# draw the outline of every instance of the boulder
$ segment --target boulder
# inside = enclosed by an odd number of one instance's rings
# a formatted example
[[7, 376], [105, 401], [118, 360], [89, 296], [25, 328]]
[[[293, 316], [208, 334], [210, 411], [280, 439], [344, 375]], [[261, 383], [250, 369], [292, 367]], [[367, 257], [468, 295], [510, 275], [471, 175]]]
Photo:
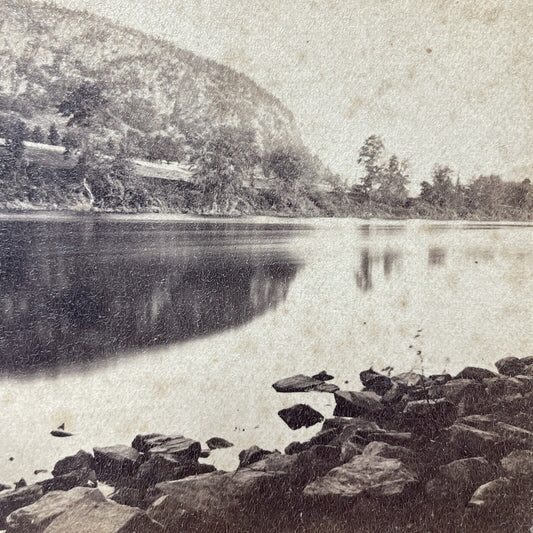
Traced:
[[112, 483], [117, 482], [120, 478], [132, 476], [137, 466], [136, 462], [139, 458], [139, 452], [135, 449], [131, 447], [123, 445], [116, 445], [108, 447], [94, 448], [94, 460], [95, 470], [98, 480], [105, 481]]
[[518, 449], [528, 449], [533, 450], [533, 432], [529, 431], [525, 429], [501, 422], [497, 422], [493, 430], [503, 437], [505, 441], [505, 446], [507, 450]]
[[411, 449], [400, 446], [391, 445], [384, 442], [372, 441], [364, 449], [362, 453], [363, 456], [371, 455], [372, 456], [377, 456], [392, 459], [396, 459], [411, 467], [417, 466], [419, 462], [415, 453]]
[[401, 496], [418, 483], [417, 476], [403, 464], [400, 460], [381, 457], [376, 455], [361, 455], [355, 457], [349, 462], [331, 470], [324, 476], [317, 479], [306, 486], [304, 490], [304, 495], [315, 498], [353, 499], [359, 496], [366, 495], [379, 498], [397, 496]]
[[372, 433], [367, 434], [365, 438], [369, 441], [374, 441], [386, 443], [393, 446], [403, 446], [408, 444], [412, 442], [413, 438], [413, 434], [410, 432], [403, 432], [391, 430], [386, 430], [378, 432]]
[[94, 470], [94, 459], [91, 454], [83, 450], [79, 450], [75, 455], [66, 457], [58, 461], [55, 465], [52, 471], [52, 476], [58, 476], [82, 469]]
[[485, 379], [497, 377], [495, 373], [487, 369], [476, 367], [469, 367], [471, 366], [465, 368], [455, 376], [455, 379], [472, 379], [481, 382]]
[[511, 376], [515, 376], [521, 374], [523, 374], [526, 366], [525, 362], [516, 357], [506, 357], [496, 362], [495, 365], [499, 373], [504, 375]]
[[146, 442], [148, 449], [145, 454], [149, 457], [157, 454], [172, 455], [176, 460], [197, 461], [201, 452], [201, 444], [197, 441], [181, 436], [174, 436], [170, 437], [167, 436], [163, 437], [157, 437]]
[[336, 404], [334, 411], [334, 416], [347, 417], [356, 417], [363, 416], [374, 417], [380, 414], [384, 410], [384, 406], [380, 401], [380, 396], [373, 392], [338, 391], [334, 393]]
[[499, 397], [500, 396], [518, 394], [523, 392], [524, 388], [524, 384], [521, 380], [514, 377], [504, 376], [498, 376], [490, 378], [483, 379], [483, 383], [486, 388], [488, 393], [491, 397], [495, 396]]
[[431, 399], [444, 398], [456, 405], [458, 409], [458, 415], [463, 416], [476, 413], [484, 412], [487, 406], [487, 393], [484, 386], [476, 380], [470, 379], [454, 379], [441, 386], [432, 386], [429, 390], [429, 396]]
[[429, 376], [430, 384], [433, 385], [443, 385], [452, 379], [452, 375], [445, 373], [443, 374], [439, 374], [431, 375]]
[[393, 406], [399, 403], [405, 396], [409, 388], [402, 384], [398, 383], [393, 383], [391, 388], [386, 392], [382, 396], [381, 401], [384, 405], [389, 406]]
[[485, 515], [500, 512], [508, 506], [511, 499], [514, 499], [512, 495], [512, 482], [508, 478], [500, 477], [478, 487], [470, 499], [468, 507], [476, 509]]
[[495, 425], [497, 420], [494, 415], [488, 414], [484, 415], [476, 414], [459, 418], [456, 422], [463, 424], [476, 428], [483, 431], [494, 431]]
[[321, 381], [329, 381], [335, 378], [333, 376], [329, 374], [324, 370], [323, 370], [317, 374], [312, 376], [312, 380], [313, 379]]
[[147, 507], [145, 500], [146, 490], [138, 487], [127, 487], [120, 487], [116, 489], [110, 498], [113, 501], [122, 505], [127, 505], [131, 507], [137, 507], [143, 509]]
[[509, 477], [513, 478], [529, 480], [533, 479], [533, 450], [515, 450], [501, 460], [501, 465]]
[[414, 372], [405, 372], [392, 377], [392, 382], [403, 385], [408, 388], [417, 387], [424, 387], [429, 384], [428, 379], [422, 375]]
[[485, 483], [494, 479], [496, 472], [495, 467], [482, 457], [474, 457], [454, 461], [439, 468], [437, 476], [426, 483], [426, 494], [431, 500], [443, 505], [449, 504], [458, 505], [466, 505], [476, 488]]
[[74, 505], [54, 519], [46, 529], [44, 533], [92, 533], [96, 532], [101, 533], [163, 533], [164, 529], [161, 525], [153, 521], [140, 509], [123, 505], [107, 500], [99, 502], [84, 501]]
[[299, 374], [278, 381], [272, 385], [275, 390], [280, 393], [303, 392], [315, 391], [318, 392], [334, 392], [340, 389], [336, 385], [322, 382], [323, 381]]
[[32, 504], [43, 496], [43, 489], [40, 485], [34, 484], [36, 485], [25, 486], [9, 492], [2, 492], [0, 495], [0, 528], [5, 528], [5, 520], [12, 512], [18, 509]]
[[82, 502], [103, 502], [106, 500], [103, 494], [97, 489], [77, 487], [67, 491], [52, 491], [45, 495], [34, 503], [11, 513], [6, 520], [7, 528], [5, 533], [43, 533], [53, 520], [73, 506]]
[[380, 395], [384, 394], [393, 387], [392, 380], [388, 377], [378, 373], [371, 369], [360, 372], [360, 379], [365, 388]]
[[67, 491], [76, 487], [86, 487], [93, 488], [97, 486], [97, 478], [94, 470], [90, 470], [86, 467], [71, 472], [38, 482], [37, 484], [41, 485], [45, 494], [51, 491]]
[[479, 457], [481, 456], [491, 458], [502, 457], [504, 440], [499, 434], [493, 432], [483, 431], [464, 424], [457, 423], [452, 426], [443, 430], [441, 436], [441, 440], [456, 457]]
[[303, 427], [310, 427], [324, 420], [324, 417], [317, 411], [305, 404], [298, 404], [289, 408], [280, 410], [278, 414], [283, 421], [293, 430], [299, 429]]
[[213, 437], [206, 441], [207, 446], [211, 450], [216, 449], [220, 449], [229, 448], [233, 446], [233, 443], [230, 442], [225, 439], [218, 437]]
[[455, 404], [445, 398], [441, 398], [434, 400], [423, 400], [411, 401], [407, 403], [403, 411], [403, 423], [422, 433], [433, 432], [447, 426], [451, 425], [457, 419], [458, 410]]
[[273, 452], [265, 450], [255, 445], [247, 449], [243, 450], [239, 453], [239, 468], [243, 468], [263, 459], [265, 457]]
[[322, 428], [322, 432], [334, 429], [340, 434], [345, 429], [349, 427], [356, 430], [363, 435], [378, 432], [383, 430], [380, 427], [376, 422], [368, 420], [362, 417], [348, 417], [336, 416], [336, 417], [325, 419]]

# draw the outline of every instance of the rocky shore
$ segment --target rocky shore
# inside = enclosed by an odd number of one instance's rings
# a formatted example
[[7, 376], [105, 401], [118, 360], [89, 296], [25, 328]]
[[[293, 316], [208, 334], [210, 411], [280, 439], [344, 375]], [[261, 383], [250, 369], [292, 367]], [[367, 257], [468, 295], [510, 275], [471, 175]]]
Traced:
[[253, 531], [292, 532], [529, 532], [533, 523], [533, 357], [509, 357], [496, 362], [496, 372], [468, 366], [455, 377], [447, 374], [427, 376], [411, 372], [390, 377], [370, 369], [360, 373], [363, 391], [340, 390], [325, 371], [312, 377], [298, 375], [280, 380], [272, 386], [280, 393], [312, 391], [335, 395], [335, 416], [326, 419], [310, 405], [300, 403], [278, 413], [291, 430], [321, 423], [320, 430], [309, 441], [288, 443], [284, 453], [253, 447], [239, 452], [240, 466], [233, 472], [220, 471], [201, 461], [213, 449], [230, 447], [232, 443], [217, 437], [209, 439], [204, 450], [201, 443], [180, 435], [137, 435], [130, 446], [122, 445], [93, 449], [93, 454], [82, 450], [57, 462], [49, 479], [30, 485], [0, 491], [0, 528], [12, 533], [156, 532], [160, 533]]

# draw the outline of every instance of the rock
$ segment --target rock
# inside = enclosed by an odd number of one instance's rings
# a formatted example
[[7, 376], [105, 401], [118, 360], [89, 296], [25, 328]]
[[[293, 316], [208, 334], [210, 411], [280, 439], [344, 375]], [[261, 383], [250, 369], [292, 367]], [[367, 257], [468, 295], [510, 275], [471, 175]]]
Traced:
[[426, 494], [432, 501], [437, 501], [441, 504], [466, 505], [476, 488], [485, 483], [492, 480], [496, 474], [496, 470], [484, 457], [474, 457], [472, 458], [456, 460], [439, 468], [437, 477], [429, 481], [426, 485]]
[[489, 414], [485, 415], [481, 415], [469, 415], [458, 419], [457, 422], [479, 429], [483, 431], [494, 431], [495, 426], [496, 422], [494, 415]]
[[207, 449], [202, 449], [200, 453], [199, 458], [206, 458], [210, 457], [211, 454], [211, 450]]
[[518, 449], [528, 449], [533, 450], [533, 432], [529, 431], [525, 429], [501, 422], [497, 422], [495, 425], [494, 430], [505, 439], [505, 447], [507, 450]]
[[429, 378], [431, 385], [443, 385], [452, 379], [452, 375], [446, 373], [444, 374], [440, 374], [430, 375]]
[[524, 373], [525, 366], [526, 366], [525, 362], [516, 357], [506, 357], [496, 362], [495, 365], [499, 373], [504, 375], [511, 376], [519, 375]]
[[263, 459], [265, 457], [273, 452], [265, 450], [255, 445], [247, 449], [243, 450], [239, 453], [239, 468], [243, 468]]
[[492, 378], [484, 379], [483, 383], [487, 390], [489, 396], [498, 396], [511, 395], [524, 392], [525, 384], [519, 379], [507, 376], [498, 376]]
[[429, 390], [429, 396], [431, 399], [444, 398], [456, 405], [458, 409], [458, 415], [461, 416], [482, 412], [486, 409], [488, 396], [484, 386], [476, 380], [466, 379], [454, 379], [441, 386], [432, 386]]
[[399, 403], [404, 397], [409, 389], [409, 388], [402, 384], [398, 383], [393, 383], [391, 388], [382, 396], [381, 401], [384, 405], [389, 406], [393, 406]]
[[485, 379], [497, 377], [495, 373], [487, 369], [476, 367], [466, 367], [454, 377], [457, 379], [472, 379], [481, 382]]
[[193, 440], [180, 435], [171, 436], [159, 435], [153, 435], [145, 436], [139, 435], [134, 440], [132, 444], [133, 448], [144, 453], [149, 457], [156, 454], [160, 454], [171, 455], [178, 460], [197, 461], [201, 452], [201, 446], [199, 442]]
[[533, 479], [533, 450], [517, 450], [512, 452], [501, 460], [501, 464], [507, 475], [513, 478], [529, 480]]
[[43, 488], [39, 485], [36, 484], [15, 489], [14, 491], [4, 492], [0, 494], [0, 528], [5, 528], [5, 520], [12, 512], [18, 509], [32, 504], [43, 496]]
[[452, 426], [443, 430], [441, 436], [442, 441], [459, 457], [479, 457], [481, 456], [491, 458], [502, 457], [504, 439], [499, 435], [493, 432], [483, 431], [464, 424], [457, 423]]
[[308, 448], [307, 443], [302, 443], [298, 441], [293, 441], [295, 442], [292, 442], [285, 448], [284, 453], [287, 455], [291, 455], [299, 453], [307, 449]]
[[137, 507], [143, 509], [145, 509], [147, 506], [145, 502], [145, 498], [146, 490], [138, 487], [118, 487], [112, 495], [110, 499], [115, 502], [122, 505], [127, 505], [131, 507]]
[[210, 439], [205, 442], [210, 450], [217, 449], [229, 448], [235, 445], [232, 443], [222, 438], [218, 437], [214, 437]]
[[322, 382], [324, 381], [319, 380], [300, 374], [283, 379], [278, 381], [272, 385], [275, 390], [280, 393], [303, 392], [313, 391], [322, 392], [334, 392], [339, 389], [336, 385]]
[[360, 379], [365, 388], [380, 395], [382, 395], [392, 388], [393, 384], [391, 379], [384, 375], [378, 373], [371, 369], [360, 372]]
[[317, 374], [312, 376], [312, 380], [313, 379], [321, 381], [329, 381], [335, 378], [333, 376], [329, 374], [324, 370], [323, 370]]
[[268, 472], [244, 468], [232, 473], [217, 472], [183, 480], [158, 484], [155, 488], [151, 497], [159, 497], [147, 510], [148, 516], [165, 527], [167, 531], [252, 531], [245, 521], [251, 517], [260, 514], [260, 510], [265, 508], [272, 512], [273, 507], [286, 492], [286, 475], [281, 472]]
[[90, 470], [87, 468], [81, 468], [81, 469], [38, 482], [37, 484], [41, 485], [45, 494], [51, 491], [67, 491], [76, 487], [89, 487], [93, 488], [97, 486], [97, 478], [94, 470]]
[[94, 458], [95, 470], [98, 480], [105, 481], [113, 483], [118, 481], [120, 478], [132, 476], [137, 466], [136, 462], [140, 455], [138, 451], [131, 447], [123, 445], [117, 445], [108, 447], [94, 448]]
[[162, 442], [171, 438], [170, 436], [166, 436], [162, 434], [158, 433], [152, 433], [150, 434], [138, 434], [134, 439], [131, 446], [135, 449], [141, 453], [145, 453], [153, 447], [158, 446]]
[[515, 378], [509, 378], [511, 379], [519, 381], [521, 384], [521, 388], [520, 392], [524, 393], [522, 394], [533, 392], [533, 374], [530, 373], [530, 375], [518, 375], [513, 377]]
[[321, 430], [304, 444], [309, 448], [313, 446], [320, 445], [327, 445], [339, 435], [339, 430], [334, 428], [326, 430]]
[[392, 377], [392, 382], [403, 385], [408, 388], [415, 387], [424, 387], [429, 385], [427, 378], [420, 374], [413, 372], [405, 372]]
[[379, 498], [403, 495], [418, 482], [417, 476], [412, 472], [398, 459], [391, 459], [373, 455], [360, 455], [355, 457], [349, 462], [331, 470], [325, 476], [321, 477], [307, 485], [304, 490], [304, 495], [315, 498], [328, 497], [326, 498], [352, 499], [362, 495], [366, 495]]
[[468, 504], [468, 507], [481, 511], [484, 515], [491, 514], [495, 512], [500, 512], [507, 507], [513, 498], [512, 493], [512, 483], [508, 478], [500, 477], [478, 487], [472, 496]]
[[411, 432], [402, 432], [391, 430], [387, 430], [378, 432], [374, 433], [369, 433], [366, 437], [369, 441], [373, 441], [386, 443], [393, 446], [403, 446], [409, 444], [413, 440], [413, 436]]
[[341, 464], [347, 463], [354, 457], [357, 455], [361, 455], [364, 449], [365, 449], [365, 445], [357, 442], [346, 441], [341, 444], [340, 453], [340, 460]]
[[15, 489], [17, 489], [22, 488], [27, 486], [27, 483], [25, 479], [23, 478], [22, 478], [17, 482], [15, 482]]
[[332, 429], [336, 430], [339, 434], [345, 429], [349, 427], [357, 430], [360, 434], [365, 435], [372, 433], [383, 431], [376, 422], [368, 420], [362, 417], [343, 417], [339, 416], [336, 417], [325, 419], [321, 431], [324, 432]]
[[411, 450], [402, 446], [394, 446], [384, 442], [372, 441], [364, 449], [362, 453], [363, 456], [369, 455], [382, 457], [392, 459], [397, 459], [406, 465], [412, 467], [417, 464], [417, 455]]
[[67, 491], [62, 490], [50, 492], [31, 505], [21, 508], [10, 514], [6, 520], [7, 528], [6, 533], [41, 533], [59, 516], [73, 506], [81, 502], [102, 502], [106, 500], [104, 496], [99, 490], [87, 488], [78, 487]]
[[458, 410], [454, 403], [444, 398], [440, 398], [435, 400], [423, 400], [411, 401], [407, 403], [403, 411], [403, 421], [408, 426], [422, 433], [434, 432], [450, 425], [457, 419]]
[[372, 417], [378, 415], [384, 408], [380, 401], [380, 397], [376, 393], [370, 392], [338, 391], [334, 393], [336, 404], [334, 411], [334, 416], [347, 417], [352, 417], [367, 416]]
[[94, 459], [91, 454], [83, 450], [79, 450], [75, 455], [66, 457], [58, 461], [55, 465], [52, 471], [52, 476], [58, 476], [82, 469], [94, 470]]
[[44, 469], [38, 469], [34, 470], [34, 475], [36, 475], [43, 474], [48, 472], [48, 470]]
[[12, 488], [11, 486], [6, 484], [0, 483], [0, 492], [7, 490], [13, 489]]
[[126, 506], [108, 500], [100, 502], [81, 502], [72, 506], [53, 520], [51, 524], [46, 528], [45, 533], [93, 533], [97, 531], [101, 533], [164, 533], [163, 527], [150, 519], [144, 512], [137, 508]]
[[310, 427], [324, 420], [324, 417], [318, 412], [305, 404], [298, 404], [286, 409], [281, 410], [277, 413], [283, 421], [292, 429], [295, 430], [304, 427]]
[[57, 430], [52, 430], [50, 433], [52, 436], [57, 437], [63, 438], [73, 436], [73, 434], [69, 432], [59, 429], [55, 429]]
[[166, 454], [154, 454], [145, 462], [139, 467], [135, 477], [135, 485], [141, 488], [145, 489], [163, 481], [174, 480], [178, 480], [193, 475], [211, 472], [216, 470], [214, 466], [200, 463]]

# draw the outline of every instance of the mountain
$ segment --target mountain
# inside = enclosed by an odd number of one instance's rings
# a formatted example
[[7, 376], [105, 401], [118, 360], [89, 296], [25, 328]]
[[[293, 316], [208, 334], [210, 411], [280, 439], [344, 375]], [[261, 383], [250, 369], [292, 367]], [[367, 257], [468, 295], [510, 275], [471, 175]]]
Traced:
[[301, 146], [302, 142], [291, 112], [276, 98], [255, 84], [250, 78], [216, 62], [203, 58], [167, 42], [115, 24], [106, 19], [84, 12], [79, 12], [23, 0], [0, 0], [0, 118], [12, 117], [24, 120], [28, 126], [47, 130], [54, 122], [63, 136], [67, 129], [67, 118], [58, 115], [58, 106], [72, 90], [85, 84], [100, 87], [106, 102], [105, 113], [99, 113], [87, 131], [101, 140], [121, 141], [128, 135], [138, 146], [143, 138], [159, 135], [182, 144], [186, 156], [195, 140], [222, 126], [254, 131], [257, 142], [263, 153], [279, 146]]

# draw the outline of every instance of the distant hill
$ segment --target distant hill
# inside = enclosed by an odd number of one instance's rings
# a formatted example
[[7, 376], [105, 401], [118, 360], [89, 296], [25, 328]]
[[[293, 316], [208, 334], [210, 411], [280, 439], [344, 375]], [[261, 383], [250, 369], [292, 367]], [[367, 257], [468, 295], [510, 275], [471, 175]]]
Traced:
[[30, 127], [38, 126], [46, 131], [52, 122], [56, 124], [62, 136], [66, 131], [67, 118], [58, 116], [58, 106], [70, 90], [86, 83], [99, 85], [106, 100], [105, 111], [96, 116], [87, 133], [107, 141], [120, 141], [127, 136], [140, 144], [140, 139], [161, 135], [176, 141], [183, 149], [181, 157], [185, 158], [194, 148], [195, 140], [222, 126], [253, 130], [260, 149], [265, 152], [279, 146], [301, 146], [301, 139], [291, 112], [276, 98], [258, 86], [249, 78], [229, 68], [181, 49], [169, 43], [117, 25], [106, 19], [89, 14], [23, 0], [0, 0], [0, 116], [23, 119]]

